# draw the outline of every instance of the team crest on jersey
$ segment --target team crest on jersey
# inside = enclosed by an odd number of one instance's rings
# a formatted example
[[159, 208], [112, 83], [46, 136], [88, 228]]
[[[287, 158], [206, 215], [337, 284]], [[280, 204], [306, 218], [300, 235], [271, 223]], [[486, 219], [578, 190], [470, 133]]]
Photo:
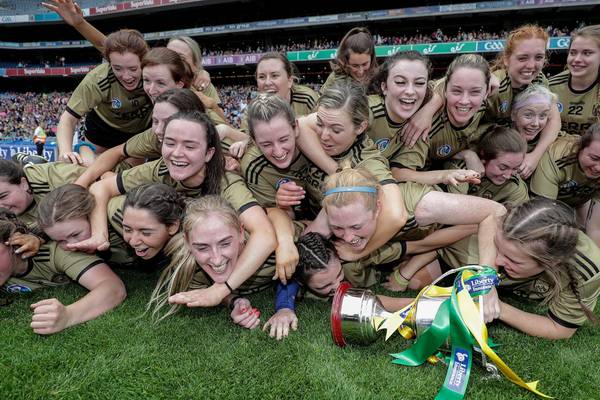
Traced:
[[577, 187], [578, 185], [578, 183], [574, 180], [570, 180], [560, 186], [561, 189], [572, 189]]
[[288, 182], [291, 182], [291, 179], [287, 178], [282, 178], [278, 180], [275, 186], [276, 189], [279, 189], [281, 185], [282, 185]]
[[383, 151], [389, 146], [390, 140], [389, 138], [380, 138], [382, 139], [378, 139], [375, 143], [379, 151]]
[[503, 113], [507, 112], [509, 108], [509, 102], [507, 100], [503, 100], [505, 101], [502, 101], [499, 107], [499, 111]]
[[120, 109], [122, 107], [122, 103], [120, 99], [116, 98], [113, 98], [111, 102], [111, 105], [112, 109]]
[[564, 108], [563, 104], [561, 102], [557, 102], [557, 105], [559, 113], [562, 113]]
[[8, 284], [3, 286], [3, 288], [6, 292], [11, 293], [28, 293], [32, 292], [31, 288], [28, 287], [23, 285], [17, 284]]
[[450, 154], [452, 150], [452, 146], [448, 144], [445, 144], [437, 148], [436, 152], [437, 156], [442, 157], [446, 157]]

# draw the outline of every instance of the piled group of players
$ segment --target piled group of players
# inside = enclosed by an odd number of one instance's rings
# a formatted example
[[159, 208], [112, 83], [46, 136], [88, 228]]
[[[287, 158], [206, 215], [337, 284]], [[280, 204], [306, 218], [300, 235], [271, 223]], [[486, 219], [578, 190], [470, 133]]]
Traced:
[[[502, 281], [485, 300], [485, 321], [500, 320], [528, 334], [556, 339], [569, 337], [587, 320], [596, 320], [593, 312], [600, 290], [600, 211], [594, 205], [600, 185], [599, 67], [600, 63], [600, 25], [585, 27], [573, 33], [565, 71], [548, 80], [544, 75], [548, 38], [545, 30], [533, 24], [520, 27], [509, 33], [504, 50], [491, 66], [480, 54], [458, 55], [440, 80], [430, 80], [431, 62], [418, 52], [399, 52], [377, 65], [372, 37], [366, 28], [352, 28], [342, 39], [328, 79], [319, 94], [295, 81], [293, 67], [284, 54], [266, 53], [257, 64], [256, 77], [259, 94], [246, 109], [242, 129], [234, 129], [225, 121], [208, 74], [201, 68], [199, 46], [189, 37], [172, 38], [166, 47], [149, 48], [139, 31], [121, 30], [105, 36], [84, 20], [72, 0], [56, 0], [47, 4], [100, 49], [107, 61], [86, 75], [72, 95], [60, 120], [57, 133], [60, 162], [22, 164], [33, 159], [0, 160], [0, 235], [0, 281], [9, 292], [26, 292], [45, 286], [77, 282], [90, 292], [70, 306], [52, 298], [34, 304], [31, 327], [38, 334], [50, 334], [97, 317], [125, 300], [125, 286], [111, 267], [148, 268], [162, 270], [148, 303], [148, 311], [159, 321], [182, 307], [228, 306], [233, 322], [250, 330], [261, 325], [260, 312], [251, 306], [252, 293], [275, 287], [275, 314], [263, 325], [279, 340], [298, 326], [294, 301], [300, 296], [328, 298], [344, 279], [361, 288], [380, 283], [393, 292], [423, 287], [446, 270], [473, 263], [495, 267]], [[509, 294], [542, 300], [549, 306], [546, 316], [528, 313], [501, 300]], [[85, 115], [86, 141], [72, 149], [73, 126]], [[385, 307], [394, 312], [410, 302], [409, 298], [379, 296]]]

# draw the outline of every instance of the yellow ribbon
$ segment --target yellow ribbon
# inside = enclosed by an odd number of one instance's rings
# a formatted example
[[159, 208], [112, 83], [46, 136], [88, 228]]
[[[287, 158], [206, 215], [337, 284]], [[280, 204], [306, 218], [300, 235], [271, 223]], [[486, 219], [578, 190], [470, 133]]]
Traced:
[[540, 396], [547, 398], [554, 398], [538, 391], [537, 388], [538, 381], [530, 382], [525, 382], [509, 367], [502, 360], [488, 345], [488, 334], [486, 326], [481, 316], [479, 309], [475, 304], [471, 296], [465, 287], [464, 281], [475, 274], [470, 271], [464, 271], [461, 277], [462, 285], [464, 289], [457, 293], [458, 304], [461, 317], [471, 333], [478, 343], [484, 353], [500, 370], [510, 381]]
[[[387, 330], [385, 340], [387, 341], [397, 330], [401, 331], [401, 327], [405, 320], [410, 319], [412, 311], [414, 313], [414, 308], [421, 296], [425, 295], [429, 297], [449, 297], [453, 287], [426, 286], [420, 292], [410, 304], [400, 310], [393, 313], [389, 316], [381, 323], [375, 320], [377, 331], [385, 329]], [[405, 338], [407, 337], [403, 334]]]

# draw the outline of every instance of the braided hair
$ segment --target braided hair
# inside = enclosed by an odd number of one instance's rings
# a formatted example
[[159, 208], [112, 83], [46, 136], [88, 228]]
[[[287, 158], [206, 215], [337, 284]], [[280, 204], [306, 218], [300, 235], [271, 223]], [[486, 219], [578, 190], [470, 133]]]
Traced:
[[299, 262], [295, 274], [296, 279], [302, 284], [306, 284], [310, 277], [316, 273], [327, 269], [328, 264], [336, 254], [333, 244], [330, 240], [315, 232], [311, 232], [306, 235], [301, 237], [296, 244], [299, 255]]
[[568, 277], [570, 287], [588, 319], [593, 322], [598, 321], [593, 313], [582, 301], [579, 289], [579, 282], [575, 268], [570, 262], [575, 255], [580, 230], [576, 220], [574, 210], [562, 202], [541, 197], [537, 197], [513, 208], [508, 212], [502, 224], [502, 231], [506, 239], [518, 243], [526, 254], [539, 264], [553, 280], [554, 284], [551, 294], [544, 300], [545, 304], [560, 293], [559, 283], [562, 275]]

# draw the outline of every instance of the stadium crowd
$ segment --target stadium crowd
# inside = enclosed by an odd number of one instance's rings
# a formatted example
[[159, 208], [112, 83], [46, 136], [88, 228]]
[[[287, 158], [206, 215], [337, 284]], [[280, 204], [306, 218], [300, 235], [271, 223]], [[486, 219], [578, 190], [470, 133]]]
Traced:
[[[339, 45], [339, 38], [334, 39], [323, 37], [312, 39], [289, 39], [285, 42], [273, 43], [268, 43], [258, 40], [253, 40], [249, 42], [219, 44], [211, 42], [200, 42], [203, 57], [239, 54], [248, 54], [272, 52], [281, 52], [311, 50], [336, 49]], [[489, 40], [495, 40], [505, 38], [509, 31], [489, 32], [482, 27], [477, 30], [464, 31], [459, 27], [456, 32], [448, 33], [439, 28], [431, 33], [422, 33], [417, 30], [412, 35], [387, 35], [383, 33], [374, 33], [373, 37], [376, 45], [397, 45], [460, 41]], [[80, 65], [99, 62], [97, 55], [76, 59], [66, 59], [63, 55], [58, 55], [51, 59], [44, 58], [43, 55], [37, 54], [35, 58], [10, 60], [6, 59], [0, 62], [0, 67], [43, 67], [47, 68]], [[546, 29], [550, 37], [560, 37], [570, 35], [574, 28], [570, 27], [555, 27], [550, 25]], [[580, 27], [583, 23], [577, 22], [575, 26]]]

